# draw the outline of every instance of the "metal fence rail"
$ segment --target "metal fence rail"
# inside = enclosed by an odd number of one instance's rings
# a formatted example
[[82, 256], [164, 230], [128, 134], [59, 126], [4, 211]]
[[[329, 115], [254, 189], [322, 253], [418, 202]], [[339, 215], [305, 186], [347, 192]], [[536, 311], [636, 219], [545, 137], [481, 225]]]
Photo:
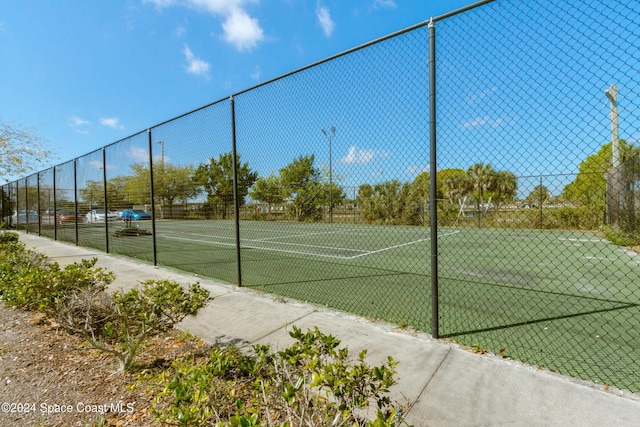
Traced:
[[600, 231], [604, 226], [633, 237], [638, 235], [638, 141], [640, 125], [639, 97], [640, 4], [635, 1], [554, 1], [485, 1], [417, 25], [311, 65], [170, 120], [74, 160], [1, 186], [3, 222], [47, 237], [181, 269], [217, 279], [401, 324], [580, 378], [640, 392], [640, 254], [609, 242]]

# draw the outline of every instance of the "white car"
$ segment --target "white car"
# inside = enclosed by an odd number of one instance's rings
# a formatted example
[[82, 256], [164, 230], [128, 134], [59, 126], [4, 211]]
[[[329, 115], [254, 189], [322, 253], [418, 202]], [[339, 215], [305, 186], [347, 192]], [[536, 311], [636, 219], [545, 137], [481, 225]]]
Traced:
[[38, 224], [39, 220], [39, 216], [37, 212], [32, 210], [27, 210], [21, 209], [23, 210], [14, 211], [13, 215], [10, 218], [10, 225], [14, 226], [21, 225], [26, 225], [27, 223], [31, 225]]
[[104, 209], [93, 209], [86, 214], [83, 222], [84, 224], [103, 223], [105, 222], [105, 216], [109, 222], [115, 221], [121, 218], [115, 213], [110, 211], [106, 211], [106, 215]]

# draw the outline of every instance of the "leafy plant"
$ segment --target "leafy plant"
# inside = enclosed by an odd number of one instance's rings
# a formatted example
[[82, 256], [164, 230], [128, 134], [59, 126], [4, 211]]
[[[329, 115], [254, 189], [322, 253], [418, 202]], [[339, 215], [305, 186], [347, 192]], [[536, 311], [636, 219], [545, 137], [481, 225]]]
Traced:
[[65, 301], [71, 291], [89, 288], [94, 288], [102, 291], [114, 280], [115, 276], [101, 268], [94, 268], [98, 258], [84, 260], [61, 268], [58, 263], [49, 263], [48, 258], [44, 255], [33, 250], [27, 249], [23, 243], [18, 241], [17, 234], [13, 233], [1, 233], [0, 242], [0, 294], [6, 303], [28, 310], [41, 310], [50, 315], [54, 314], [58, 306]]
[[81, 334], [95, 348], [115, 356], [119, 363], [119, 371], [123, 372], [130, 369], [136, 355], [142, 344], [152, 336], [169, 329], [189, 315], [194, 315], [210, 301], [209, 292], [197, 284], [192, 284], [186, 292], [179, 283], [167, 280], [155, 281], [150, 280], [141, 283], [142, 287], [132, 289], [128, 292], [118, 291], [111, 295], [97, 287], [81, 288], [73, 292], [57, 306], [57, 320], [68, 332]]
[[615, 229], [606, 225], [603, 230], [605, 237], [613, 243], [620, 246], [628, 246], [630, 247], [640, 245], [640, 232], [632, 233], [619, 229]]
[[[371, 367], [365, 362], [366, 351], [361, 352], [355, 361], [350, 359], [348, 348], [339, 348], [340, 341], [330, 335], [323, 334], [316, 328], [305, 333], [295, 327], [289, 334], [297, 341], [285, 350], [275, 352], [268, 346], [254, 346], [252, 356], [242, 354], [236, 347], [214, 348], [206, 360], [184, 360], [175, 362], [171, 369], [160, 374], [157, 382], [165, 386], [156, 394], [152, 411], [162, 424], [238, 426], [381, 426], [398, 426], [402, 421], [397, 405], [386, 395], [394, 381], [396, 362], [389, 358], [387, 364]], [[374, 408], [376, 412], [372, 419], [366, 419], [367, 410]]]

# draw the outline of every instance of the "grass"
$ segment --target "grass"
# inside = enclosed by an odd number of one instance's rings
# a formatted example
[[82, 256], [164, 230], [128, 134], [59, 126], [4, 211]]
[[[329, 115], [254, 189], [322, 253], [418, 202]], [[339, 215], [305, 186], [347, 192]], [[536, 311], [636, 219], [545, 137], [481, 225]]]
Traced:
[[[503, 352], [516, 359], [580, 378], [638, 392], [640, 388], [640, 284], [640, 258], [590, 232], [440, 228], [438, 245], [439, 331], [441, 336], [471, 346], [476, 343], [496, 354]], [[431, 332], [431, 276], [430, 229], [421, 227], [379, 227], [349, 224], [309, 224], [274, 222], [241, 221], [240, 234], [243, 285], [277, 295], [414, 327]], [[233, 221], [201, 221], [159, 221], [156, 225], [158, 263], [235, 284], [238, 274]], [[109, 236], [110, 252], [134, 257], [149, 262], [153, 261], [153, 238], [149, 236], [116, 238]], [[103, 226], [90, 226], [79, 229], [80, 243], [103, 250], [106, 245]], [[69, 228], [58, 231], [58, 238], [74, 241], [75, 229]], [[112, 224], [109, 229], [113, 231], [121, 224]], [[150, 227], [150, 222], [143, 222], [140, 227]]]

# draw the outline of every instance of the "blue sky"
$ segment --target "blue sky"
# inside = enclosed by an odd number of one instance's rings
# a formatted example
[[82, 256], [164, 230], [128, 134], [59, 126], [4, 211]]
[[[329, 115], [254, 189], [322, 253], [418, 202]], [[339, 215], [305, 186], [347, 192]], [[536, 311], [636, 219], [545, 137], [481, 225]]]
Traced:
[[81, 0], [21, 1], [1, 0], [0, 8], [0, 120], [36, 127], [57, 154], [56, 164], [74, 158], [181, 114], [306, 65], [387, 34], [469, 4], [469, 0], [410, 1], [402, 0], [118, 0], [103, 2]]
[[[68, 161], [200, 107], [377, 38], [473, 3], [467, 0], [417, 1], [387, 0], [233, 0], [11, 1], [0, 1], [0, 120], [35, 126], [57, 154], [52, 164]], [[618, 85], [620, 137], [637, 144], [640, 139], [640, 32], [640, 4], [636, 0], [568, 1], [564, 2], [500, 0], [437, 23], [438, 168], [467, 168], [479, 161], [519, 175], [519, 195], [524, 198], [541, 180], [556, 195], [575, 178], [580, 162], [611, 140], [609, 103], [604, 93], [612, 83]], [[300, 155], [314, 154], [325, 175], [332, 161], [334, 177], [346, 188], [393, 179], [410, 181], [429, 168], [427, 29], [423, 28], [235, 96], [238, 152], [261, 177], [276, 172]], [[195, 166], [230, 150], [229, 105], [224, 101], [201, 112], [153, 130], [153, 142], [163, 141], [164, 162]], [[145, 134], [108, 150], [108, 177], [127, 173], [132, 164], [149, 159]], [[98, 158], [83, 163], [88, 180], [101, 177]], [[337, 128], [331, 158], [322, 129]], [[160, 146], [153, 143], [153, 158], [158, 159]]]

